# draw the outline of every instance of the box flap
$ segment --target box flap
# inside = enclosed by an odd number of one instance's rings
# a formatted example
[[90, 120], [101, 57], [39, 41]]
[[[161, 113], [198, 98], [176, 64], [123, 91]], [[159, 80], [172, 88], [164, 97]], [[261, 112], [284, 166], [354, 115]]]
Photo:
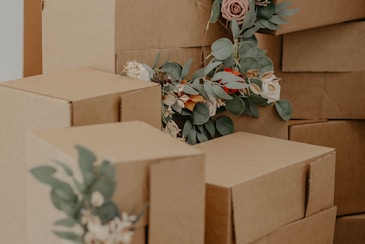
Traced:
[[333, 152], [323, 157], [318, 159], [310, 164], [310, 167], [308, 177], [308, 195], [306, 211], [306, 217], [310, 216], [324, 209], [326, 209], [334, 205], [335, 174], [335, 154], [337, 153]]
[[[172, 243], [204, 243], [204, 215], [205, 207], [204, 156], [197, 158], [185, 157], [178, 159], [171, 160], [167, 159], [163, 160], [159, 163], [150, 166], [150, 198], [149, 243], [153, 244]], [[193, 184], [194, 188], [190, 188]]]
[[283, 36], [282, 71], [287, 72], [339, 72], [360, 71], [365, 70], [365, 46], [363, 45], [365, 37], [365, 21], [344, 23], [287, 34]]
[[337, 218], [336, 223], [334, 242], [334, 244], [361, 244], [365, 243], [365, 214], [358, 214], [356, 215], [346, 216]]
[[314, 243], [323, 244], [327, 243], [329, 244], [333, 243], [333, 238], [335, 226], [336, 218], [336, 207], [332, 207], [317, 214], [284, 226], [264, 237], [251, 243], [252, 244], [281, 244], [286, 243], [305, 244]]
[[207, 153], [206, 182], [225, 187], [232, 187], [251, 180], [277, 170], [324, 155], [334, 150], [334, 149], [326, 147], [322, 147], [301, 143], [294, 143], [287, 140], [258, 135], [244, 132], [236, 132], [236, 133], [195, 145], [194, 147], [206, 153]]
[[78, 69], [35, 76], [1, 83], [1, 85], [21, 90], [70, 101], [77, 101], [102, 96], [113, 94], [118, 94], [148, 87], [159, 86], [156, 83], [144, 81], [127, 77], [105, 72], [94, 69], [84, 68]]

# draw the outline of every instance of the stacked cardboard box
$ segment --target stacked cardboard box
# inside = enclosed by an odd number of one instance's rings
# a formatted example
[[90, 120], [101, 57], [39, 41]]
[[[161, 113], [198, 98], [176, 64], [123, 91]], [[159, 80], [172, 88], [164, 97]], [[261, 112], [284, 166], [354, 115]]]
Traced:
[[[365, 162], [363, 152], [364, 142], [364, 97], [361, 92], [365, 86], [365, 74], [364, 57], [365, 51], [364, 38], [365, 22], [361, 20], [365, 17], [364, 1], [353, 1], [349, 2], [333, 1], [327, 4], [321, 1], [312, 6], [306, 2], [301, 1], [303, 5], [297, 16], [293, 16], [290, 24], [291, 28], [276, 32], [277, 36], [260, 36], [264, 40], [261, 45], [269, 50], [268, 54], [274, 60], [278, 76], [282, 78], [282, 96], [291, 101], [293, 106], [293, 118], [297, 120], [289, 122], [289, 139], [291, 140], [336, 148], [337, 157], [336, 162], [335, 195], [335, 203], [338, 207], [337, 216], [339, 225], [336, 229], [336, 243], [364, 243], [365, 239], [359, 233], [353, 219], [358, 219], [356, 215], [365, 212], [364, 169]], [[309, 5], [314, 17], [307, 17], [306, 21], [300, 20], [303, 28], [294, 26], [296, 18], [300, 19], [302, 9], [309, 15]], [[354, 217], [341, 217], [353, 214]], [[328, 8], [334, 10], [328, 12]]]
[[0, 90], [0, 194], [2, 198], [0, 205], [0, 243], [14, 243], [25, 244], [25, 221], [26, 217], [25, 208], [25, 178], [26, 174], [25, 165], [25, 139], [27, 133], [42, 129], [50, 129], [93, 124], [107, 123], [120, 121], [143, 120], [159, 128], [161, 123], [160, 114], [160, 88], [157, 84], [134, 79], [92, 69], [85, 68], [64, 72], [58, 72], [45, 75], [41, 75], [0, 83]]
[[[93, 151], [99, 160], [110, 159], [115, 166], [116, 170], [117, 184], [113, 199], [121, 210], [128, 211], [133, 208], [137, 210], [142, 209], [147, 202], [149, 203], [148, 211], [137, 224], [137, 237], [132, 244], [144, 244], [146, 238], [144, 229], [148, 224], [148, 243], [155, 244], [167, 243], [182, 244], [186, 243], [197, 244], [204, 244], [205, 162], [203, 153], [143, 122], [124, 122], [116, 123], [66, 128], [42, 131], [28, 135], [26, 160], [28, 169], [41, 165], [48, 164], [55, 159], [66, 163], [78, 173], [78, 158], [74, 145], [81, 145]], [[54, 221], [64, 217], [61, 212], [54, 207], [49, 199], [49, 187], [41, 184], [29, 174], [27, 178], [27, 231], [29, 244], [50, 243], [62, 243], [62, 240], [52, 233]]]
[[[336, 208], [333, 202], [334, 194], [335, 150], [331, 148], [318, 146], [243, 132], [238, 132], [233, 134], [196, 145], [195, 147], [206, 154], [206, 230], [205, 239], [208, 244], [249, 243], [332, 243], [336, 216]], [[314, 236], [314, 232], [319, 234]]]

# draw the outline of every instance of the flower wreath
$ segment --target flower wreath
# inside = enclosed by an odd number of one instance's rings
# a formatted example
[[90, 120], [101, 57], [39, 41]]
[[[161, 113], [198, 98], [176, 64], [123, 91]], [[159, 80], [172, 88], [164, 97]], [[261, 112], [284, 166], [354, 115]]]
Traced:
[[190, 58], [184, 65], [173, 62], [166, 62], [157, 67], [159, 54], [153, 66], [132, 61], [127, 62], [121, 74], [161, 84], [162, 108], [162, 130], [176, 138], [186, 141], [190, 144], [196, 144], [220, 136], [230, 134], [235, 130], [233, 122], [228, 116], [219, 116], [219, 113], [226, 110], [234, 115], [244, 115], [259, 118], [258, 106], [265, 106], [274, 103], [277, 112], [281, 119], [286, 120], [290, 119], [292, 112], [291, 104], [286, 100], [280, 100], [280, 89], [279, 78], [275, 76], [272, 61], [266, 56], [266, 52], [258, 47], [255, 33], [264, 29], [277, 30], [280, 25], [288, 22], [283, 18], [297, 13], [296, 9], [286, 9], [291, 4], [287, 2], [278, 4], [265, 0], [214, 0], [210, 19], [207, 26], [208, 31], [209, 24], [218, 22], [224, 25], [232, 34], [232, 39], [220, 38], [211, 45], [211, 52], [206, 59], [210, 61], [206, 66], [194, 72], [192, 79], [187, 79], [192, 61]]

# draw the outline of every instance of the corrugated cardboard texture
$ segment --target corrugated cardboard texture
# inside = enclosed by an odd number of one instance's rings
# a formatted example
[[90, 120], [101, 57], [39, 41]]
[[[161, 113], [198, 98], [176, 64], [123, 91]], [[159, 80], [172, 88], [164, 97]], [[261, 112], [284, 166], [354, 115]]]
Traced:
[[358, 215], [346, 216], [337, 218], [336, 223], [335, 231], [334, 244], [361, 244], [365, 243], [365, 214], [360, 214]]
[[[273, 33], [277, 35], [323, 26], [339, 23], [352, 20], [360, 19], [365, 17], [365, 2], [362, 0], [352, 0], [348, 1], [336, 0], [323, 0], [319, 1], [315, 0], [292, 0], [292, 5], [290, 5], [290, 8], [296, 8], [301, 10], [293, 16], [287, 17], [290, 23], [281, 25], [279, 30]], [[276, 3], [286, 2], [286, 0], [275, 0]]]
[[[286, 72], [338, 72], [361, 71], [365, 70], [365, 46], [364, 42], [365, 38], [365, 21], [359, 21], [334, 25], [298, 32], [283, 35], [283, 47], [282, 70]], [[365, 13], [365, 6], [363, 10]]]
[[259, 114], [259, 118], [255, 118], [243, 115], [239, 116], [233, 115], [228, 112], [225, 112], [221, 114], [217, 115], [218, 116], [224, 115], [227, 116], [233, 120], [235, 128], [235, 132], [242, 131], [261, 135], [279, 138], [284, 139], [288, 139], [287, 121], [282, 120], [277, 113], [274, 105], [268, 105], [270, 106], [262, 107], [258, 107]]
[[[89, 69], [80, 69], [67, 72], [35, 76], [23, 79], [5, 82], [0, 84], [0, 183], [0, 194], [8, 201], [0, 203], [0, 213], [1, 217], [0, 224], [0, 243], [24, 244], [25, 232], [25, 137], [28, 132], [45, 129], [52, 129], [89, 124], [114, 122], [122, 120], [120, 110], [128, 118], [143, 119], [145, 115], [138, 116], [138, 111], [131, 110], [134, 106], [121, 106], [121, 95], [126, 95], [130, 92], [149, 90], [147, 94], [160, 94], [160, 87], [156, 84], [128, 78], [113, 74]], [[143, 108], [153, 113], [160, 115], [160, 96], [151, 95], [149, 101]], [[147, 120], [159, 129], [160, 117], [155, 116]], [[124, 103], [129, 104], [127, 96]], [[142, 94], [138, 93], [139, 99]]]
[[[117, 188], [113, 199], [121, 209], [142, 208], [146, 202], [150, 203], [149, 211], [138, 225], [142, 227], [149, 221], [150, 243], [155, 244], [164, 243], [169, 240], [173, 243], [203, 243], [204, 237], [204, 205], [205, 201], [204, 164], [204, 155], [197, 150], [142, 122], [124, 122], [99, 125], [65, 128], [58, 130], [49, 130], [30, 135], [27, 141], [27, 165], [29, 169], [37, 165], [49, 163], [51, 159], [65, 160], [74, 170], [78, 167], [76, 162], [77, 156], [74, 145], [79, 144], [93, 150], [100, 160], [108, 158], [116, 165], [117, 175]], [[51, 233], [52, 223], [63, 215], [52, 206], [48, 196], [50, 187], [42, 185], [28, 174], [27, 181], [27, 209], [28, 243], [62, 243], [60, 239]], [[185, 232], [189, 230], [189, 236]], [[40, 210], [44, 214], [39, 214]]]
[[[206, 153], [206, 171], [207, 195], [211, 201], [217, 202], [207, 202], [206, 219], [211, 221], [206, 227], [207, 235], [212, 235], [209, 239], [214, 243], [230, 243], [224, 233], [230, 229], [229, 221], [233, 221], [234, 231], [234, 238], [236, 243], [249, 243], [273, 231], [282, 226], [304, 217], [308, 206], [319, 211], [333, 206], [333, 195], [322, 201], [312, 201], [312, 199], [323, 198], [327, 195], [313, 197], [311, 194], [322, 193], [326, 188], [329, 192], [333, 192], [334, 185], [332, 172], [335, 165], [334, 157], [335, 151], [331, 148], [299, 143], [293, 143], [289, 141], [270, 137], [241, 132], [233, 134], [196, 145], [195, 147]], [[323, 163], [327, 165], [332, 165], [330, 171], [319, 179], [309, 171], [309, 164], [315, 165]], [[222, 212], [233, 212], [233, 219], [223, 222], [227, 217], [221, 219], [208, 216], [215, 215], [217, 211]], [[227, 198], [228, 193], [231, 197], [231, 206], [221, 205]], [[312, 171], [316, 170], [316, 167], [311, 166]], [[310, 197], [306, 198], [307, 190]], [[316, 211], [310, 211], [312, 215]], [[319, 187], [312, 184], [319, 184]]]
[[[266, 236], [256, 241], [252, 242], [252, 244], [281, 244], [285, 243], [292, 244], [331, 244], [333, 243], [336, 218], [336, 206], [331, 208], [320, 212], [314, 215], [287, 225], [282, 227]], [[351, 241], [346, 244], [352, 243]]]
[[338, 208], [337, 215], [353, 214], [365, 211], [365, 187], [364, 183], [365, 165], [364, 161], [365, 155], [364, 147], [365, 143], [365, 121], [344, 121], [333, 121], [313, 123], [306, 123], [294, 125], [290, 127], [290, 140], [314, 144], [317, 145], [332, 147], [336, 149], [336, 164], [334, 201]]
[[24, 42], [23, 57], [23, 77], [29, 77], [27, 76], [37, 75], [42, 73], [42, 31], [41, 4], [41, 0], [25, 0], [24, 3]]
[[185, 1], [175, 0], [166, 1], [162, 0], [153, 1], [143, 0], [130, 1], [124, 0], [108, 0], [100, 2], [96, 0], [82, 1], [65, 0], [62, 3], [56, 0], [47, 0], [43, 13], [43, 73], [81, 67], [93, 67], [115, 73], [115, 52], [155, 49], [210, 46], [217, 39], [226, 36], [230, 36], [223, 26], [219, 24], [210, 24], [207, 36], [204, 41], [205, 31], [210, 15], [212, 0]]

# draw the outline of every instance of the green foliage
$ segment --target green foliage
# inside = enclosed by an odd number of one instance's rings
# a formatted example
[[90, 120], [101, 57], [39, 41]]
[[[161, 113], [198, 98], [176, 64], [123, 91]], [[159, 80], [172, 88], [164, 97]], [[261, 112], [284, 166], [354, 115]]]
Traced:
[[225, 116], [221, 116], [216, 119], [216, 128], [220, 135], [222, 135], [222, 136], [230, 134], [234, 132], [234, 126], [233, 122], [229, 117]]
[[244, 113], [245, 108], [245, 104], [244, 102], [239, 96], [235, 95], [234, 95], [232, 100], [227, 100], [226, 103], [226, 109], [231, 113], [238, 116]]
[[287, 100], [280, 100], [276, 102], [275, 105], [276, 110], [281, 118], [282, 119], [287, 121], [290, 120], [290, 119], [292, 115], [292, 108], [291, 103]]
[[224, 60], [231, 56], [234, 50], [234, 46], [232, 42], [232, 41], [227, 38], [223, 38], [216, 40], [211, 46], [212, 54], [216, 59], [220, 60]]

